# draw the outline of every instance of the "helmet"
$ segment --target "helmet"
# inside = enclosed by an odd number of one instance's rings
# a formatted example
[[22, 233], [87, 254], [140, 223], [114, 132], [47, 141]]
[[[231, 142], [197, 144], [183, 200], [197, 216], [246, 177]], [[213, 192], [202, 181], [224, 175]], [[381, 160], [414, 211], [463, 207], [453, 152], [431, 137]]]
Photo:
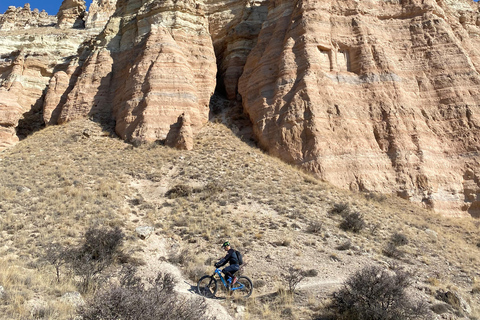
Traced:
[[227, 240], [226, 242], [224, 242], [222, 246], [223, 248], [231, 245], [230, 244]]

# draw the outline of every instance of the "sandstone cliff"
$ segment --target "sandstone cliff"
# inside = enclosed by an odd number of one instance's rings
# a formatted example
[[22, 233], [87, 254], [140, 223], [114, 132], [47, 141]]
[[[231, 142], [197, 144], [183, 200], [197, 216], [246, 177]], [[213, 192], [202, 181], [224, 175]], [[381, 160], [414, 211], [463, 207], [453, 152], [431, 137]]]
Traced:
[[457, 214], [463, 211], [480, 216], [480, 172], [479, 168], [480, 132], [479, 85], [478, 6], [470, 1], [272, 1], [256, 47], [249, 57], [239, 85], [245, 109], [250, 116], [261, 145], [280, 158], [300, 166], [339, 186], [354, 190], [392, 192], [446, 214]]
[[[57, 26], [67, 30], [38, 35], [28, 38], [21, 31], [25, 24], [17, 24], [12, 32], [7, 33], [0, 22], [0, 129], [0, 147], [14, 143], [33, 114], [47, 124], [54, 124], [88, 116], [103, 121], [114, 121], [117, 134], [128, 141], [168, 140], [169, 144], [191, 149], [191, 136], [208, 120], [210, 99], [215, 88], [232, 101], [240, 101], [251, 120], [256, 137], [263, 148], [286, 161], [298, 165], [339, 186], [355, 190], [394, 193], [445, 214], [480, 216], [480, 99], [479, 50], [480, 20], [478, 5], [471, 0], [344, 1], [288, 0], [170, 0], [166, 1], [112, 0], [94, 0], [87, 13], [82, 0], [65, 0], [59, 13]], [[58, 32], [68, 32], [68, 41], [50, 41], [62, 35]]]

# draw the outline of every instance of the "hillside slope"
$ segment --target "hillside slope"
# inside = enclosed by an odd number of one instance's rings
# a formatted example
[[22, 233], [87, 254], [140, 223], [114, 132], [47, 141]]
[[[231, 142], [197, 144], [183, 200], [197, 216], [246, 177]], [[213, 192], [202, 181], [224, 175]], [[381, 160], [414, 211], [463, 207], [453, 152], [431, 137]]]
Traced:
[[[413, 292], [433, 306], [444, 303], [435, 298], [438, 291], [453, 291], [465, 301], [464, 309], [447, 311], [449, 315], [473, 319], [479, 316], [480, 302], [478, 276], [479, 250], [478, 221], [471, 219], [447, 219], [413, 206], [406, 201], [373, 194], [352, 193], [334, 188], [267, 155], [237, 137], [222, 123], [209, 123], [197, 134], [194, 151], [179, 151], [155, 144], [145, 144], [135, 147], [116, 138], [109, 129], [87, 120], [47, 128], [34, 134], [0, 154], [0, 270], [0, 284], [6, 294], [1, 293], [0, 312], [3, 319], [16, 319], [33, 314], [32, 305], [44, 304], [44, 319], [68, 318], [73, 312], [72, 306], [58, 300], [63, 294], [76, 290], [74, 281], [62, 275], [61, 282], [56, 284], [54, 267], [40, 263], [47, 244], [56, 243], [71, 246], [78, 244], [88, 226], [120, 227], [126, 235], [125, 251], [144, 262], [142, 269], [147, 272], [167, 261], [181, 269], [185, 280], [180, 285], [189, 284], [192, 290], [199, 276], [213, 271], [212, 263], [224, 255], [219, 245], [227, 238], [244, 253], [247, 264], [243, 273], [251, 278], [256, 286], [254, 296], [246, 302], [226, 300], [218, 301], [233, 317], [255, 319], [276, 319], [282, 312], [292, 318], [313, 319], [323, 313], [331, 293], [339, 287], [345, 279], [364, 266], [377, 265], [392, 269], [402, 268], [414, 274]], [[331, 212], [341, 205], [361, 214], [367, 225], [358, 233], [344, 231], [340, 227], [342, 216]], [[285, 271], [291, 266], [300, 268], [311, 275], [300, 283], [293, 298], [281, 293], [285, 287]], [[383, 252], [391, 237], [398, 232], [408, 238], [408, 244], [400, 248], [404, 255], [396, 259], [387, 257]], [[156, 232], [145, 240], [139, 240], [134, 229], [140, 226], [154, 226]]]

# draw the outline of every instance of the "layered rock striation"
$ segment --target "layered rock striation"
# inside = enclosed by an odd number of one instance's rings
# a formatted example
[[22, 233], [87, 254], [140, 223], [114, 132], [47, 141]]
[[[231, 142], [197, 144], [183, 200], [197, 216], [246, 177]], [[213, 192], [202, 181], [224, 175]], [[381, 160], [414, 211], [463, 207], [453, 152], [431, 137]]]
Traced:
[[249, 56], [239, 86], [245, 109], [250, 116], [261, 145], [280, 158], [298, 165], [339, 186], [355, 190], [394, 193], [447, 214], [469, 213], [479, 217], [480, 186], [479, 181], [480, 122], [479, 91], [478, 7], [470, 1], [272, 1], [256, 47]]
[[50, 26], [55, 24], [56, 20], [53, 16], [49, 16], [45, 10], [40, 11], [36, 8], [31, 11], [30, 4], [26, 3], [24, 7], [20, 7], [10, 6], [4, 14], [0, 16], [0, 30], [6, 31], [31, 28], [40, 27]]
[[[193, 134], [208, 120], [210, 99], [215, 89], [229, 99], [243, 105], [260, 145], [274, 155], [299, 166], [336, 185], [353, 190], [392, 193], [449, 215], [480, 215], [480, 96], [479, 54], [480, 16], [477, 4], [470, 0], [342, 1], [292, 0], [169, 0], [165, 1], [113, 0], [94, 0], [87, 13], [83, 0], [65, 0], [58, 15], [57, 30], [79, 35], [74, 42], [44, 46], [40, 45], [48, 36], [28, 41], [20, 35], [2, 33], [0, 17], [0, 38], [11, 45], [0, 45], [0, 140], [4, 146], [18, 140], [19, 122], [26, 122], [27, 114], [40, 108], [42, 122], [51, 125], [85, 117], [115, 123], [116, 134], [129, 141], [164, 141], [169, 145], [186, 149], [193, 148]], [[35, 50], [44, 52], [40, 59]]]

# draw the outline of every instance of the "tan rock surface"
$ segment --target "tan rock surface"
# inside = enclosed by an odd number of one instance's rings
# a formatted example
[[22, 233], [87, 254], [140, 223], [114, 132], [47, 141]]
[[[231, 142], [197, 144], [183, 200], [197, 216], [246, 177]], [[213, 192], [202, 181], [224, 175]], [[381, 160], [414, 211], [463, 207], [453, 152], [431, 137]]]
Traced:
[[43, 10], [41, 12], [37, 9], [31, 10], [30, 5], [28, 3], [21, 7], [10, 6], [4, 14], [0, 16], [0, 30], [8, 31], [9, 30], [27, 29], [32, 27], [47, 26], [55, 24], [56, 20], [54, 16], [49, 16], [48, 13]]
[[339, 186], [353, 190], [391, 192], [424, 204], [446, 214], [463, 212], [478, 215], [478, 200], [466, 201], [464, 194], [464, 173], [468, 167], [478, 167], [480, 144], [480, 110], [478, 105], [480, 77], [477, 71], [479, 54], [474, 37], [469, 37], [468, 31], [478, 33], [478, 27], [471, 23], [466, 30], [452, 13], [458, 14], [459, 7], [473, 16], [479, 11], [468, 1], [447, 2], [423, 1], [409, 1], [402, 5], [395, 2], [351, 1], [302, 1], [293, 3], [289, 1], [277, 1], [270, 5], [267, 21], [260, 34], [258, 44], [249, 58], [239, 85], [245, 108], [251, 118], [261, 145], [273, 154], [298, 165]]
[[116, 10], [116, 6], [117, 0], [93, 0], [88, 10], [87, 14], [85, 18], [85, 27], [88, 29], [95, 29], [102, 30], [105, 26], [110, 18]]
[[84, 28], [84, 19], [86, 12], [86, 5], [84, 0], [64, 0], [61, 5], [57, 14], [57, 27], [62, 29], [75, 28]]
[[[52, 27], [42, 27], [38, 28], [31, 28], [27, 33], [23, 28], [16, 30], [0, 31], [0, 100], [4, 109], [11, 105], [8, 121], [1, 117], [3, 135], [0, 141], [0, 150], [18, 141], [19, 136], [24, 136], [24, 131], [32, 131], [32, 126], [37, 127], [41, 126], [44, 118], [49, 123], [49, 118], [55, 107], [47, 107], [53, 109], [46, 111], [42, 117], [41, 111], [48, 86], [55, 72], [67, 71], [72, 57], [76, 55], [80, 44], [90, 35], [83, 31], [59, 30]], [[5, 135], [5, 129], [10, 133]], [[12, 120], [13, 114], [16, 118]], [[36, 123], [26, 123], [32, 121]]]

